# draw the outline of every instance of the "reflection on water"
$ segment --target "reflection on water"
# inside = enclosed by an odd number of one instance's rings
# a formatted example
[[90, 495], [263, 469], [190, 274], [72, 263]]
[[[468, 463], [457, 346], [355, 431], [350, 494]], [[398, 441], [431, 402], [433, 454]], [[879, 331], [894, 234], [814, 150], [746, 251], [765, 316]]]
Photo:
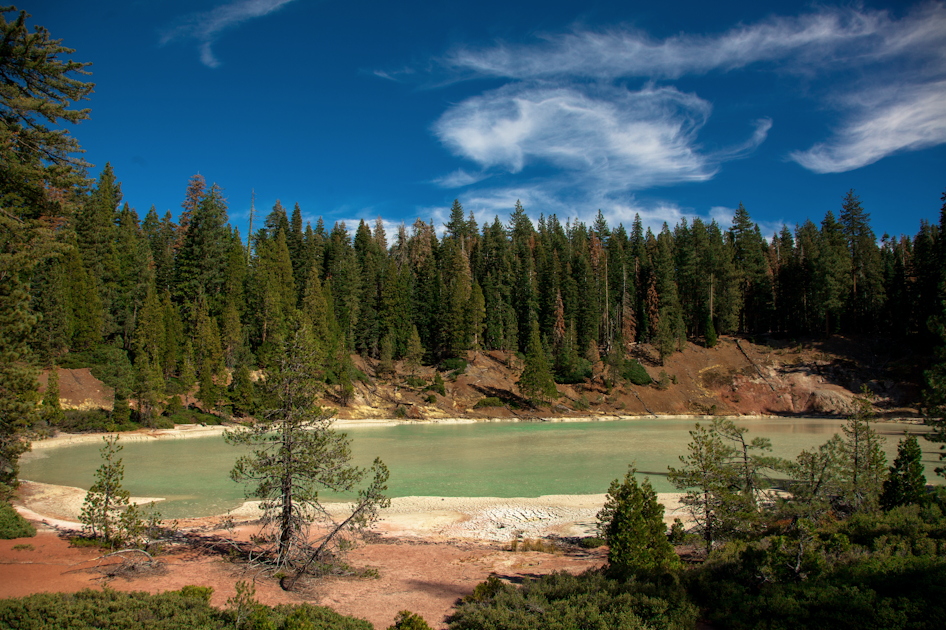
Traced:
[[[389, 496], [467, 496], [532, 497], [550, 494], [589, 494], [606, 492], [610, 481], [623, 475], [632, 460], [642, 475], [649, 475], [657, 492], [673, 491], [666, 478], [668, 465], [679, 465], [679, 456], [685, 454], [693, 419], [639, 419], [611, 422], [441, 424], [354, 428], [349, 430], [355, 463], [366, 467], [377, 455], [390, 467]], [[229, 479], [229, 472], [240, 451], [217, 437], [124, 443], [125, 487], [135, 496], [165, 497], [159, 508], [165, 518], [219, 514], [241, 504], [244, 489]], [[100, 463], [97, 443], [50, 449], [47, 457], [34, 457], [21, 465], [21, 477], [35, 481], [88, 488]], [[841, 429], [843, 421], [816, 419], [757, 420], [737, 419], [738, 424], [749, 428], [749, 437], [770, 437], [775, 455], [793, 459], [801, 450], [819, 445]], [[891, 462], [903, 430], [924, 431], [922, 426], [881, 422], [874, 427], [887, 436], [886, 453]], [[929, 482], [937, 483], [933, 470], [938, 461], [934, 445], [921, 440]]]

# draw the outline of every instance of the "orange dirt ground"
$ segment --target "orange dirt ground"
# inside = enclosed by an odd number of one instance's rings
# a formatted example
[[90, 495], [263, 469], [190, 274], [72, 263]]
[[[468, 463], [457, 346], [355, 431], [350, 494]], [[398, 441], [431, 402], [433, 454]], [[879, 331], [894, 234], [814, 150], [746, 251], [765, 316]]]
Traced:
[[[589, 550], [565, 548], [557, 554], [535, 552], [517, 553], [506, 551], [500, 543], [482, 543], [465, 541], [401, 539], [389, 534], [358, 548], [348, 556], [352, 566], [361, 569], [374, 568], [380, 576], [376, 578], [331, 578], [317, 584], [299, 585], [294, 593], [282, 591], [274, 579], [262, 578], [256, 583], [256, 599], [267, 604], [308, 602], [328, 606], [341, 613], [367, 619], [377, 628], [388, 628], [400, 610], [407, 609], [419, 614], [434, 628], [442, 628], [457, 599], [471, 593], [475, 585], [494, 573], [508, 581], [517, 582], [550, 572], [564, 570], [575, 573], [602, 565], [607, 557], [605, 549]], [[202, 545], [181, 545], [158, 557], [166, 567], [161, 574], [109, 579], [96, 569], [116, 559], [100, 560], [100, 550], [72, 547], [66, 535], [39, 523], [39, 532], [35, 538], [0, 541], [0, 597], [17, 597], [39, 592], [73, 592], [87, 588], [99, 589], [106, 585], [117, 590], [159, 592], [194, 584], [213, 587], [212, 605], [223, 607], [235, 591], [235, 582], [254, 579], [241, 565], [230, 562], [218, 553], [202, 550]], [[223, 531], [201, 531], [202, 536], [220, 535]]]

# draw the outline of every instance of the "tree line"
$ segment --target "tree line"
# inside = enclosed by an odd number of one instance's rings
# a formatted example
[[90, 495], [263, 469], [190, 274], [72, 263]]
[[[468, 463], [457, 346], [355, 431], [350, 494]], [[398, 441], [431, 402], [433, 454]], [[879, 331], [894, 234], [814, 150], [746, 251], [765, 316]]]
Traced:
[[93, 187], [72, 189], [73, 213], [63, 216], [53, 235], [60, 252], [36, 266], [27, 282], [32, 295], [29, 306], [38, 323], [30, 333], [30, 347], [49, 365], [70, 352], [90, 351], [103, 344], [120, 349], [133, 365], [139, 395], [153, 391], [172, 378], [201, 385], [211, 405], [220, 394], [211, 391], [239, 366], [268, 366], [294, 318], [305, 318], [315, 331], [328, 380], [344, 379], [351, 352], [386, 361], [405, 358], [431, 363], [472, 350], [526, 351], [535, 332], [558, 382], [580, 380], [589, 360], [614, 351], [623, 355], [636, 342], [653, 342], [663, 359], [689, 338], [702, 338], [711, 346], [719, 333], [810, 335], [883, 332], [891, 336], [929, 335], [926, 322], [941, 309], [939, 290], [946, 276], [946, 204], [937, 225], [923, 221], [916, 236], [875, 237], [869, 215], [852, 189], [844, 196], [837, 219], [830, 210], [818, 226], [809, 219], [766, 240], [741, 203], [728, 230], [698, 218], [664, 226], [656, 235], [636, 216], [630, 228], [609, 226], [601, 211], [591, 225], [541, 216], [536, 226], [518, 202], [505, 222], [498, 217], [482, 225], [455, 200], [441, 237], [435, 224], [419, 219], [389, 239], [380, 216], [372, 229], [363, 219], [352, 232], [344, 222], [304, 224], [298, 203], [289, 211], [278, 201], [246, 243], [229, 220], [223, 191], [197, 174], [188, 183], [178, 219], [151, 208], [142, 220], [122, 197], [121, 186], [107, 164]]

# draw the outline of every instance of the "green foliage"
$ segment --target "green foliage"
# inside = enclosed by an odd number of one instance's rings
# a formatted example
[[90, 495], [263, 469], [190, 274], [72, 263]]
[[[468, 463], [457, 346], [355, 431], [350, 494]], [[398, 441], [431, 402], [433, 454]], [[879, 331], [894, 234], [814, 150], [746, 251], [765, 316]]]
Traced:
[[429, 394], [424, 400], [429, 404], [436, 404], [437, 400], [437, 396], [433, 394]]
[[517, 587], [506, 585], [493, 576], [478, 586], [472, 595], [459, 604], [448, 620], [451, 630], [478, 630], [482, 628], [503, 628], [507, 630], [531, 630], [537, 628], [620, 628], [628, 630], [693, 628], [696, 622], [697, 610], [687, 599], [685, 592], [677, 579], [670, 575], [648, 582], [632, 578], [625, 580], [612, 580], [598, 572], [590, 571], [577, 576], [563, 572], [546, 575]]
[[398, 614], [393, 625], [389, 626], [388, 630], [432, 630], [427, 623], [421, 616], [408, 610], [401, 610]]
[[414, 375], [410, 375], [405, 378], [405, 382], [408, 386], [418, 388], [424, 387], [428, 384], [424, 379]]
[[669, 467], [669, 480], [680, 491], [685, 492], [682, 502], [694, 520], [695, 530], [701, 534], [708, 551], [719, 540], [748, 537], [752, 535], [762, 523], [760, 508], [763, 491], [771, 485], [769, 474], [785, 467], [785, 463], [765, 454], [772, 449], [767, 438], [746, 439], [747, 429], [735, 425], [730, 419], [714, 418], [708, 428], [697, 423], [694, 430], [690, 431], [691, 441], [688, 445], [688, 456], [680, 456], [681, 468]]
[[874, 415], [868, 392], [865, 385], [862, 396], [854, 399], [855, 410], [842, 429], [844, 438], [841, 449], [841, 503], [843, 508], [849, 512], [871, 511], [877, 509], [880, 494], [887, 475], [885, 455], [883, 449], [884, 438], [878, 435], [868, 424]]
[[474, 406], [474, 408], [502, 407], [506, 404], [500, 399], [496, 397], [486, 397], [479, 400]]
[[154, 595], [142, 592], [120, 592], [107, 587], [103, 590], [86, 590], [75, 593], [44, 593], [21, 598], [0, 600], [0, 627], [11, 628], [90, 630], [105, 627], [115, 630], [175, 630], [181, 628], [201, 630], [238, 630], [271, 628], [275, 630], [372, 630], [372, 625], [364, 620], [340, 615], [328, 608], [308, 604], [269, 606], [257, 604], [252, 615], [238, 621], [232, 611], [215, 608], [209, 604], [210, 587], [186, 586], [179, 591], [169, 591]]
[[434, 377], [434, 381], [426, 388], [437, 393], [441, 395], [441, 396], [445, 396], [446, 394], [445, 384], [438, 371]]
[[609, 545], [608, 564], [608, 575], [623, 577], [640, 571], [649, 572], [670, 570], [679, 567], [679, 561], [666, 535], [666, 527], [663, 521], [664, 506], [659, 503], [648, 478], [639, 486], [635, 477], [636, 468], [631, 465], [622, 482], [616, 479], [610, 485], [604, 506], [597, 516], [599, 532]]
[[653, 383], [651, 378], [643, 366], [636, 359], [626, 360], [624, 367], [624, 378], [633, 384], [639, 386], [645, 386]]
[[558, 392], [551, 374], [544, 350], [541, 343], [537, 326], [532, 326], [523, 372], [517, 382], [519, 389], [523, 396], [531, 400], [537, 400], [547, 402], [558, 398]]
[[704, 332], [705, 346], [708, 348], [713, 348], [718, 344], [718, 340], [715, 328], [711, 317], [707, 317]]
[[922, 453], [915, 435], [909, 435], [899, 441], [897, 455], [894, 462], [884, 483], [880, 499], [880, 504], [885, 511], [898, 506], [914, 504], [925, 504], [930, 500], [926, 491], [926, 481], [922, 459]]
[[59, 374], [57, 368], [54, 366], [49, 372], [46, 390], [43, 395], [42, 410], [41, 414], [44, 421], [49, 425], [54, 426], [60, 423], [64, 418], [64, 414], [60, 404], [59, 383]]
[[121, 458], [117, 456], [123, 447], [118, 444], [119, 437], [115, 435], [103, 436], [103, 445], [100, 451], [103, 462], [95, 474], [95, 481], [87, 493], [80, 517], [80, 521], [92, 537], [103, 540], [106, 544], [119, 545], [123, 543], [127, 533], [122, 526], [122, 512], [128, 510], [130, 505], [130, 493], [122, 487], [124, 467]]
[[455, 371], [461, 374], [465, 371], [468, 365], [467, 360], [460, 358], [446, 358], [441, 362], [440, 369], [444, 371]]
[[597, 548], [606, 545], [607, 541], [603, 538], [595, 536], [588, 536], [583, 538], [579, 541], [579, 545], [584, 548], [589, 549]]
[[654, 383], [656, 388], [662, 391], [668, 390], [671, 382], [669, 375], [663, 370], [661, 370], [658, 375], [658, 380]]
[[36, 529], [14, 509], [12, 505], [4, 501], [0, 501], [0, 539], [11, 539], [31, 537], [36, 536]]
[[710, 622], [739, 630], [748, 628], [791, 629], [820, 628], [939, 628], [946, 617], [946, 606], [940, 588], [946, 576], [946, 521], [939, 507], [923, 508], [913, 505], [875, 514], [863, 513], [814, 531], [799, 554], [790, 532], [767, 536], [748, 543], [730, 543], [714, 552], [706, 562], [688, 575], [689, 589], [698, 603], [706, 609]]
[[402, 404], [396, 407], [394, 412], [395, 418], [404, 419], [407, 415], [407, 410]]
[[[308, 322], [293, 317], [275, 362], [267, 368], [262, 379], [264, 407], [253, 426], [227, 431], [224, 436], [228, 443], [249, 448], [249, 452], [238, 458], [231, 472], [233, 481], [246, 484], [247, 497], [261, 500], [262, 530], [252, 557], [276, 571], [293, 577], [283, 579], [282, 587], [290, 589], [297, 578], [306, 573], [320, 574], [336, 568], [343, 552], [353, 544], [354, 537], [377, 518], [378, 511], [390, 503], [385, 495], [388, 470], [377, 458], [369, 471], [352, 465], [350, 444], [346, 435], [331, 428], [334, 410], [323, 410], [318, 404], [320, 363]], [[370, 482], [360, 490], [351, 515], [339, 524], [320, 505], [318, 491], [353, 492], [367, 476]], [[310, 527], [319, 533], [310, 537]]]

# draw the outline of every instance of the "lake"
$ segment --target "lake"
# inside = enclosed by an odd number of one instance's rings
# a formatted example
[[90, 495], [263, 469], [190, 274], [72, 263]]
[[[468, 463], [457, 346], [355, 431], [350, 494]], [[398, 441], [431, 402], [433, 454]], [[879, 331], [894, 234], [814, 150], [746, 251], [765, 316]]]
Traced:
[[[624, 475], [630, 462], [636, 462], [640, 477], [649, 476], [657, 492], [674, 491], [666, 478], [668, 465], [679, 465], [679, 456], [685, 454], [695, 420], [646, 418], [598, 422], [506, 422], [463, 424], [420, 424], [344, 428], [352, 441], [353, 458], [356, 464], [368, 466], [377, 455], [390, 468], [389, 496], [532, 497], [553, 494], [593, 494], [606, 492], [610, 481]], [[225, 443], [221, 436], [123, 443], [124, 486], [134, 496], [166, 497], [158, 506], [164, 519], [222, 514], [244, 502], [243, 487], [230, 480], [229, 471], [241, 450]], [[99, 452], [101, 441], [36, 451], [22, 461], [21, 479], [88, 489], [101, 462]], [[748, 437], [770, 437], [775, 455], [793, 459], [801, 450], [819, 446], [841, 429], [845, 421], [822, 419], [736, 419], [737, 425], [749, 428]], [[904, 430], [924, 433], [927, 428], [916, 424], [874, 423], [873, 428], [886, 437], [887, 461], [891, 463]], [[928, 483], [941, 483], [932, 470], [939, 464], [935, 445], [920, 439]], [[326, 496], [326, 500], [340, 500], [346, 497]]]

